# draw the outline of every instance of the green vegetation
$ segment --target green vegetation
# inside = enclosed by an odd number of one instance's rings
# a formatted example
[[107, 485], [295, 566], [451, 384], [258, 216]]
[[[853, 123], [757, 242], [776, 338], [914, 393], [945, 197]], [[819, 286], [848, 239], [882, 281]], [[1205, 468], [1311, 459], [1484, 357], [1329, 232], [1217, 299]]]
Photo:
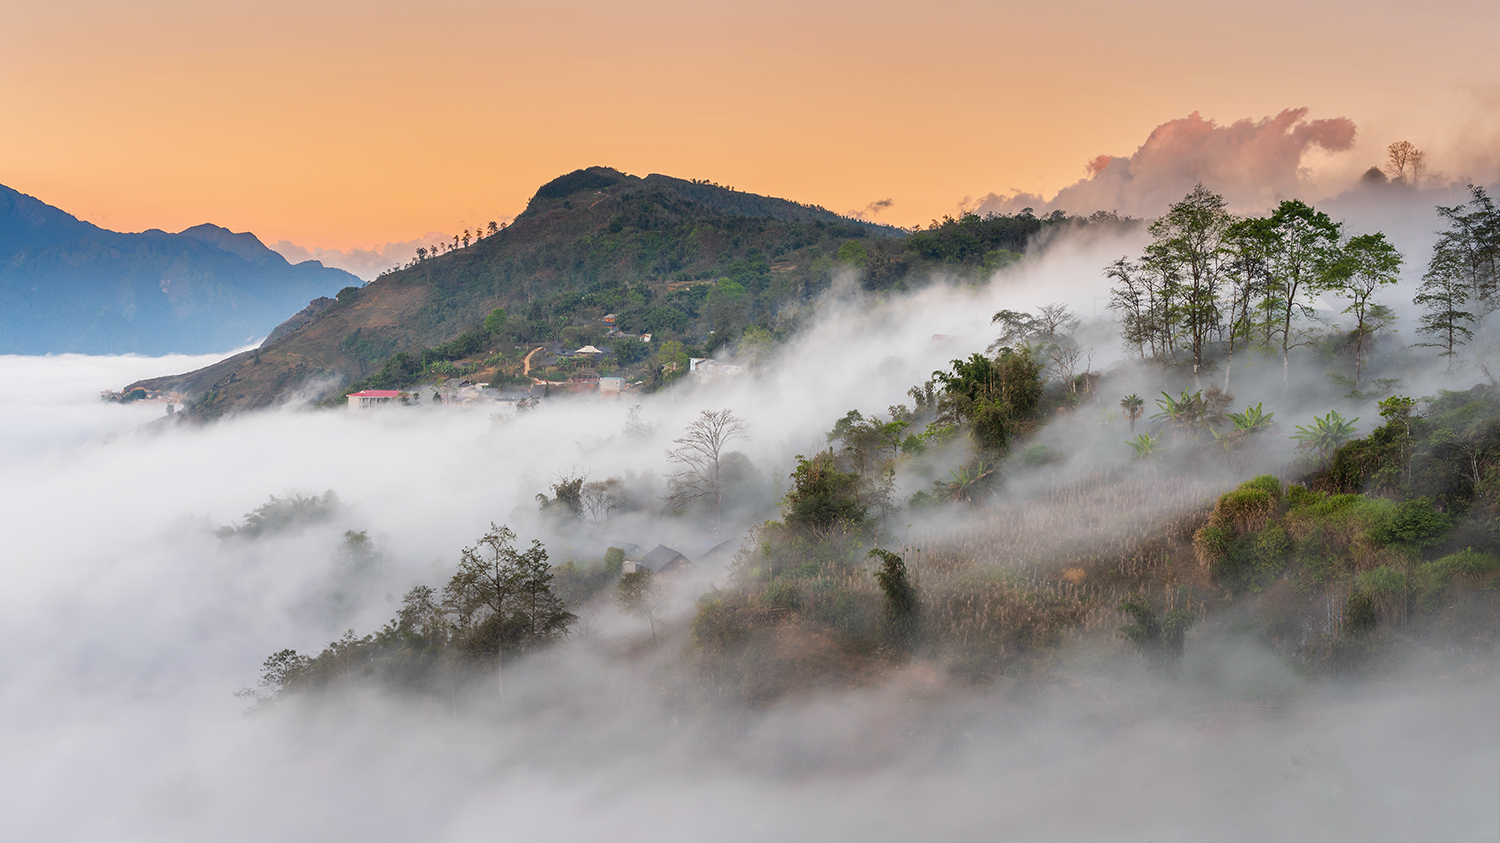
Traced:
[[[599, 365], [652, 391], [683, 377], [687, 357], [704, 357], [743, 339], [761, 350], [798, 329], [815, 299], [843, 273], [851, 273], [865, 289], [878, 293], [904, 291], [946, 279], [971, 284], [1016, 261], [1049, 229], [1116, 228], [1136, 225], [1108, 214], [1076, 219], [1060, 214], [945, 218], [916, 233], [851, 219], [812, 206], [656, 175], [638, 179], [603, 167], [571, 173], [543, 186], [515, 222], [443, 244], [361, 288], [347, 288], [334, 303], [278, 337], [257, 356], [150, 383], [151, 387], [192, 393], [194, 414], [209, 415], [270, 404], [316, 377], [333, 378], [358, 388], [406, 389], [456, 375], [499, 384], [520, 382], [525, 354], [542, 345], [555, 352], [593, 345], [612, 350]], [[553, 355], [529, 374], [556, 379], [571, 372]], [[651, 333], [649, 344], [634, 338]]]
[[371, 681], [391, 691], [427, 696], [445, 691], [455, 701], [459, 691], [490, 675], [503, 682], [504, 660], [539, 650], [563, 638], [577, 619], [554, 588], [554, 570], [547, 565], [547, 553], [538, 540], [522, 551], [515, 546], [516, 535], [506, 527], [494, 526], [474, 545], [462, 551], [457, 569], [441, 592], [421, 584], [406, 593], [396, 617], [378, 632], [358, 638], [352, 630], [312, 658], [284, 649], [266, 659], [258, 686], [240, 694], [261, 704]]

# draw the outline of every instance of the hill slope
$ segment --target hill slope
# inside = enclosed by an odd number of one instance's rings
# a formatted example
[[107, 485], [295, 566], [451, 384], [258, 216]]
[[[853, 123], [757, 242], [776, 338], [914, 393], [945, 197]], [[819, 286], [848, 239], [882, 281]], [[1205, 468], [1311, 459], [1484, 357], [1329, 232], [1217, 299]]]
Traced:
[[200, 225], [175, 235], [155, 229], [136, 234], [113, 232], [82, 221], [39, 200], [0, 185], [0, 353], [201, 353], [231, 348], [263, 335], [312, 299], [361, 282], [354, 276], [311, 261], [294, 266], [248, 233], [237, 234], [213, 225]]
[[[274, 404], [297, 388], [302, 395], [326, 394], [399, 361], [402, 378], [424, 373], [433, 360], [486, 358], [501, 369], [518, 344], [556, 343], [561, 347], [607, 342], [601, 318], [615, 313], [620, 331], [655, 334], [649, 353], [659, 354], [666, 340], [679, 340], [703, 353], [754, 325], [774, 333], [793, 326], [809, 298], [831, 283], [839, 268], [856, 269], [866, 287], [886, 289], [924, 282], [927, 263], [980, 270], [1014, 258], [1043, 226], [1080, 221], [1031, 217], [967, 218], [936, 223], [919, 238], [899, 229], [841, 217], [822, 208], [659, 175], [640, 178], [599, 166], [569, 173], [541, 187], [512, 226], [386, 274], [361, 290], [347, 290], [327, 309], [301, 314], [255, 354], [182, 375], [151, 379], [130, 386], [177, 390], [198, 396], [196, 411], [211, 415]], [[504, 318], [479, 327], [496, 309], [504, 309]]]

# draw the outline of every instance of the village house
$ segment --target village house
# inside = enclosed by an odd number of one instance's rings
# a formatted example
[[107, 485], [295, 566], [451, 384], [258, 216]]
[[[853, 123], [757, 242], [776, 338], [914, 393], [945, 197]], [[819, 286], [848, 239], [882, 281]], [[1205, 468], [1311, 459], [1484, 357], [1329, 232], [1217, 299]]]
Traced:
[[638, 560], [627, 560], [622, 567], [622, 573], [633, 573], [640, 570], [648, 570], [654, 574], [670, 574], [692, 568], [692, 562], [680, 552], [663, 545], [658, 546]]
[[387, 404], [407, 396], [405, 392], [398, 390], [364, 390], [356, 393], [347, 394], [348, 408], [352, 411], [360, 411]]

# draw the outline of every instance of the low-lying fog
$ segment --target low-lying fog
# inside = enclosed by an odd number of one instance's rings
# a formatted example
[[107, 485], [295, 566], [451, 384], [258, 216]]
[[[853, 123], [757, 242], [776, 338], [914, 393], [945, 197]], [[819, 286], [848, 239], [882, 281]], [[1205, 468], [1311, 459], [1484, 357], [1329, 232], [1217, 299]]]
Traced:
[[[626, 478], [637, 489], [664, 488], [670, 442], [701, 409], [729, 408], [746, 421], [750, 439], [731, 446], [746, 453], [775, 503], [796, 456], [826, 447], [825, 433], [850, 409], [880, 414], [949, 361], [989, 345], [993, 312], [1067, 300], [1084, 319], [1105, 311], [1100, 266], [1140, 245], [1110, 241], [1058, 252], [1024, 275], [980, 290], [937, 288], [882, 305], [833, 294], [810, 330], [759, 377], [623, 401], [556, 400], [518, 418], [495, 420], [491, 409], [393, 408], [377, 413], [270, 411], [203, 426], [142, 427], [166, 412], [160, 404], [103, 404], [97, 391], [205, 362], [132, 358], [0, 358], [0, 534], [4, 540], [0, 620], [0, 835], [9, 840], [1152, 840], [1477, 840], [1500, 834], [1500, 733], [1494, 718], [1495, 682], [1425, 669], [1416, 678], [1342, 687], [1304, 680], [1276, 657], [1226, 632], [1191, 637], [1182, 681], [1157, 683], [1144, 672], [1080, 662], [1047, 688], [954, 687], [915, 664], [877, 688], [792, 699], [762, 711], [681, 709], [666, 688], [677, 651], [632, 646], [650, 634], [638, 623], [601, 608], [565, 644], [516, 668], [504, 704], [480, 697], [461, 709], [357, 698], [311, 712], [291, 705], [249, 718], [234, 691], [254, 684], [263, 658], [287, 646], [311, 654], [347, 629], [371, 633], [393, 615], [400, 595], [418, 582], [441, 587], [459, 557], [494, 521], [546, 542], [555, 562], [602, 551], [605, 542], [667, 543], [693, 556], [770, 512], [741, 511], [716, 535], [705, 524], [626, 517], [589, 539], [548, 534], [534, 498], [562, 474]], [[1098, 404], [1043, 435], [1069, 458], [1062, 473], [1129, 462], [1117, 396], [1187, 386], [1119, 370]], [[1279, 361], [1235, 383], [1236, 408], [1263, 400], [1290, 427], [1333, 408], [1374, 419], [1372, 409], [1340, 402], [1320, 371], [1282, 398]], [[328, 491], [341, 501], [331, 522], [252, 542], [214, 537], [272, 496]], [[344, 588], [337, 550], [348, 529], [369, 531], [384, 560], [376, 582]], [[1116, 366], [1124, 355], [1108, 326], [1098, 328], [1094, 371]], [[1238, 482], [1228, 467], [1201, 467], [1213, 488]], [[654, 433], [626, 435], [630, 404]]]

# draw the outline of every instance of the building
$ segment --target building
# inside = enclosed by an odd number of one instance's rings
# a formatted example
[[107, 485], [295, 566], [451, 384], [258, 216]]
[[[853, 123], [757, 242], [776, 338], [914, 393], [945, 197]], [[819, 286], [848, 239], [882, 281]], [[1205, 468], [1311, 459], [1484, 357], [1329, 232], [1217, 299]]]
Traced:
[[390, 403], [404, 397], [407, 393], [397, 390], [366, 390], [356, 393], [347, 394], [348, 408], [352, 411], [363, 410]]
[[689, 373], [700, 380], [713, 381], [738, 377], [744, 373], [745, 367], [740, 364], [723, 363], [710, 358], [690, 358]]
[[664, 545], [659, 545], [639, 560], [625, 562], [622, 569], [622, 573], [632, 573], [643, 569], [648, 570], [655, 574], [669, 574], [688, 569], [692, 567], [692, 562], [681, 553]]
[[599, 391], [601, 395], [617, 397], [623, 391], [624, 381], [622, 377], [601, 377], [598, 382], [599, 386]]

